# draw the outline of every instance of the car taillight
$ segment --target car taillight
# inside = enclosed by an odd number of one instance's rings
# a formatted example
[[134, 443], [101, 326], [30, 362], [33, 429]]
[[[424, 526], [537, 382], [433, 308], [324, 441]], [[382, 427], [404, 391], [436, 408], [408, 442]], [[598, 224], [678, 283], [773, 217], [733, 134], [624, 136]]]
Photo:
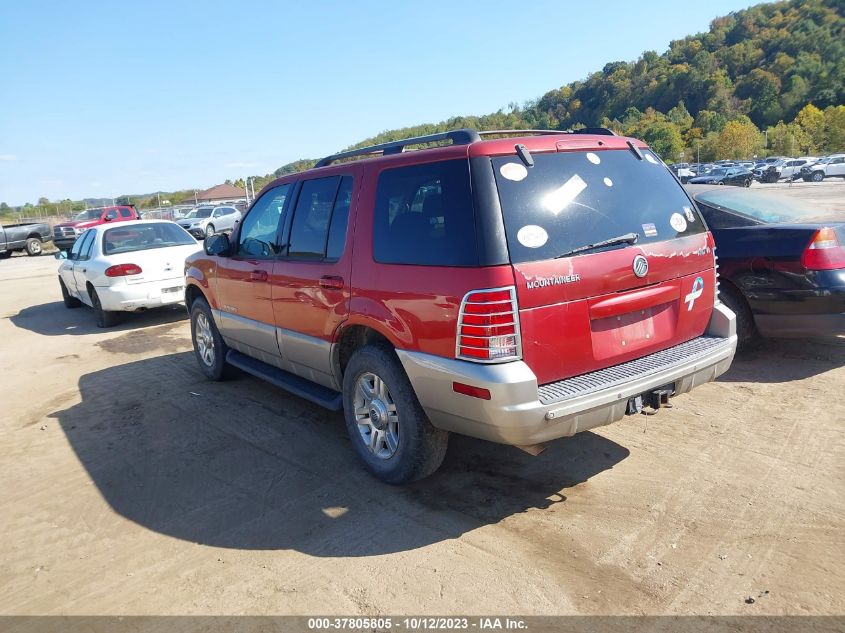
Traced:
[[845, 268], [845, 249], [839, 242], [835, 230], [829, 227], [818, 229], [802, 254], [801, 263], [804, 267], [810, 270], [827, 270]]
[[105, 275], [108, 277], [117, 277], [135, 275], [142, 273], [142, 269], [138, 266], [134, 264], [121, 264], [119, 265], [111, 266], [105, 270]]
[[457, 331], [456, 358], [478, 362], [501, 362], [521, 358], [521, 346], [518, 317], [518, 309], [515, 286], [510, 287], [472, 291], [466, 294], [461, 305]]

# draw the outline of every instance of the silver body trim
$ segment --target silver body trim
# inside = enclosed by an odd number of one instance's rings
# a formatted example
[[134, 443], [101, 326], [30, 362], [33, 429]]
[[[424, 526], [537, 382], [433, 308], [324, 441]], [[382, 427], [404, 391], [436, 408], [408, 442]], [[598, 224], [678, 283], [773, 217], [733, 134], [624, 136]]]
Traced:
[[[720, 303], [715, 308], [706, 334], [723, 338], [723, 342], [700, 354], [666, 368], [659, 368], [622, 383], [600, 388], [558, 403], [542, 404], [539, 399], [537, 378], [525, 362], [520, 361], [498, 364], [481, 364], [404, 350], [396, 350], [420, 402], [434, 427], [505, 444], [526, 445], [540, 443], [618, 421], [625, 416], [628, 399], [671, 383], [675, 385], [675, 395], [683, 394], [700, 385], [714, 380], [729, 368], [736, 350], [735, 315]], [[490, 390], [491, 400], [484, 400], [455, 393], [451, 384], [456, 381]]]
[[281, 328], [222, 310], [214, 309], [212, 314], [226, 345], [246, 355], [337, 391], [341, 390], [341, 383], [333, 372], [332, 361], [333, 345], [324, 340]]

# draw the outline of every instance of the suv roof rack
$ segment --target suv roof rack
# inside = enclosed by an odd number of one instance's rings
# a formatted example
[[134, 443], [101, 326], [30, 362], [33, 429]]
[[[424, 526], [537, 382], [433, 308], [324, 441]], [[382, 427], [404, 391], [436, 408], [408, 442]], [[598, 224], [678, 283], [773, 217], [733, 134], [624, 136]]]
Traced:
[[477, 132], [480, 136], [499, 135], [550, 135], [573, 134], [610, 135], [614, 136], [616, 135], [612, 130], [602, 127], [586, 127], [581, 129], [571, 130], [526, 129], [500, 130], [494, 130]]
[[616, 136], [614, 132], [604, 127], [586, 127], [575, 130], [548, 130], [530, 129], [479, 131], [467, 128], [422, 136], [413, 137], [341, 152], [324, 157], [315, 164], [315, 168], [327, 166], [336, 161], [346, 158], [380, 153], [384, 155], [398, 154], [403, 152], [407, 146], [450, 140], [453, 145], [467, 145], [482, 140], [481, 136], [502, 135], [525, 135], [529, 134], [540, 135], [581, 134], [608, 135]]
[[449, 140], [455, 145], [466, 145], [481, 140], [478, 132], [472, 129], [459, 129], [451, 131], [399, 140], [342, 152], [325, 157], [316, 163], [315, 167], [321, 167], [326, 166], [337, 160], [345, 158], [381, 152], [384, 155], [398, 154], [403, 152], [406, 146]]

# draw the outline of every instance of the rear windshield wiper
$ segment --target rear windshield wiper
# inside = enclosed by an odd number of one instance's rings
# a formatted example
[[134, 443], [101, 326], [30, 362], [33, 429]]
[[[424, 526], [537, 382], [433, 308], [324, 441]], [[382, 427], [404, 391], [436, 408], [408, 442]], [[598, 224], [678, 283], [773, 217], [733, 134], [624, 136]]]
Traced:
[[591, 244], [578, 247], [555, 257], [556, 258], [564, 258], [583, 252], [603, 247], [621, 244], [625, 243], [633, 245], [638, 241], [639, 235], [636, 233], [632, 232]]

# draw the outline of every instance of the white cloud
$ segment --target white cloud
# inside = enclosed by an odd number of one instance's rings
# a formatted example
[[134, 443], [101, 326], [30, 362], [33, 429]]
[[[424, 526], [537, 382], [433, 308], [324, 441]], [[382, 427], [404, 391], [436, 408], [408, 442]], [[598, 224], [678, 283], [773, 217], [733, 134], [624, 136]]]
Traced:
[[13, 154], [0, 154], [0, 161], [10, 162], [19, 160], [17, 156]]

